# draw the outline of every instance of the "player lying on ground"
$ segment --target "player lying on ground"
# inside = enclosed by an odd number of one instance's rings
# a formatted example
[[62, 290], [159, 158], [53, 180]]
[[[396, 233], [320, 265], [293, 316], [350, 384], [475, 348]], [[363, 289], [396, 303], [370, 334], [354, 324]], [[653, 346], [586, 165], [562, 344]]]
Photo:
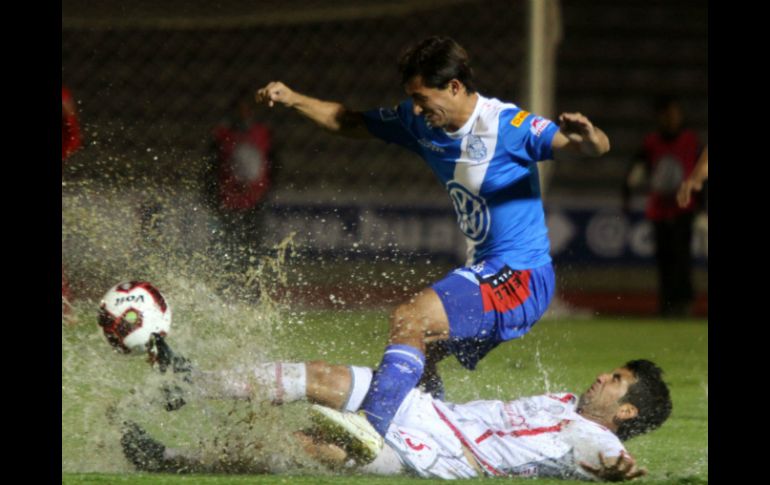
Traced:
[[[383, 440], [365, 419], [355, 414], [344, 414], [327, 407], [313, 406], [318, 426], [314, 433], [296, 433], [311, 455], [328, 464], [344, 465], [353, 457], [362, 472], [380, 474], [412, 473], [422, 477], [447, 478], [467, 478], [479, 476], [545, 476], [549, 477], [618, 480], [635, 478], [647, 473], [638, 467], [621, 442], [658, 427], [668, 418], [672, 407], [668, 389], [662, 378], [662, 372], [654, 363], [644, 360], [633, 360], [611, 372], [599, 375], [592, 385], [579, 397], [571, 393], [548, 394], [509, 401], [477, 401], [461, 404], [443, 402], [416, 388], [411, 390], [397, 411]], [[149, 437], [134, 424], [129, 424], [122, 441], [126, 456], [140, 469], [150, 471], [196, 470], [195, 454], [167, 448]], [[307, 391], [306, 398], [320, 404], [337, 407], [346, 384], [339, 380], [338, 392], [327, 395]], [[333, 370], [346, 367], [315, 363]], [[261, 394], [251, 389], [249, 396], [256, 398]], [[193, 373], [193, 378], [202, 376], [206, 373]]]
[[556, 150], [595, 158], [609, 152], [610, 142], [606, 134], [581, 113], [561, 113], [557, 123], [510, 103], [477, 93], [469, 55], [459, 44], [447, 37], [428, 37], [407, 49], [398, 64], [401, 79], [407, 98], [397, 106], [356, 111], [338, 102], [321, 100], [298, 92], [279, 81], [271, 82], [256, 92], [257, 103], [287, 106], [332, 133], [352, 138], [377, 138], [403, 147], [425, 160], [447, 191], [456, 212], [458, 225], [466, 238], [468, 253], [467, 263], [395, 309], [391, 317], [389, 341], [373, 379], [375, 383], [361, 406], [369, 420], [382, 436], [388, 431], [390, 420], [409, 391], [419, 382], [429, 386], [431, 393], [440, 397], [442, 387], [434, 366], [442, 358], [454, 354], [463, 366], [473, 371], [480, 359], [502, 342], [522, 337], [540, 319], [552, 299], [555, 283], [539, 183], [537, 161], [552, 159]]

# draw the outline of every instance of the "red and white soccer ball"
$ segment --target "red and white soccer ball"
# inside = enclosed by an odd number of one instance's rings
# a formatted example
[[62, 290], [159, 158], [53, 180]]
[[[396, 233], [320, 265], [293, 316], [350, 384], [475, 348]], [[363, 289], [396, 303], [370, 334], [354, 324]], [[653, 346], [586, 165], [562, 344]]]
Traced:
[[101, 300], [98, 319], [98, 323], [110, 344], [116, 349], [123, 353], [144, 352], [153, 332], [165, 336], [170, 332], [172, 316], [172, 310], [166, 299], [155, 286], [150, 283], [141, 281], [122, 282], [109, 290]]

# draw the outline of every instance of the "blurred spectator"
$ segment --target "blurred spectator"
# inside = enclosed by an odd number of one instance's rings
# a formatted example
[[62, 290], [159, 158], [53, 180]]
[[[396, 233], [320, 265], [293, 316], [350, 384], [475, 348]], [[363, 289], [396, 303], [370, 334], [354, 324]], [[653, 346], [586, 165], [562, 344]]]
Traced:
[[215, 244], [219, 244], [233, 268], [242, 268], [251, 261], [262, 241], [264, 212], [263, 203], [271, 186], [272, 172], [273, 143], [268, 127], [256, 121], [254, 113], [255, 103], [253, 90], [249, 89], [238, 96], [232, 106], [229, 115], [214, 128], [212, 149], [214, 162], [209, 173], [209, 197], [217, 212], [221, 225], [221, 237], [215, 239]]
[[[73, 99], [72, 95], [68, 88], [62, 85], [62, 165], [76, 151], [82, 146], [82, 141], [79, 123], [77, 117], [76, 104]], [[62, 316], [68, 323], [72, 323], [72, 309], [71, 304], [72, 296], [67, 278], [65, 274], [64, 266], [62, 264]]]
[[72, 95], [68, 88], [62, 85], [62, 163], [82, 146], [82, 141], [79, 123], [77, 117], [76, 104], [73, 99]]
[[664, 317], [680, 317], [688, 315], [693, 297], [691, 240], [695, 205], [693, 199], [681, 208], [677, 202], [677, 192], [682, 182], [693, 172], [700, 149], [697, 134], [692, 130], [685, 127], [683, 110], [678, 100], [671, 97], [662, 97], [656, 101], [655, 108], [658, 128], [644, 137], [642, 149], [637, 160], [631, 167], [624, 183], [623, 194], [624, 211], [628, 212], [631, 188], [641, 185], [645, 178], [648, 182], [648, 194], [645, 217], [653, 223], [655, 250], [659, 276], [659, 312]]

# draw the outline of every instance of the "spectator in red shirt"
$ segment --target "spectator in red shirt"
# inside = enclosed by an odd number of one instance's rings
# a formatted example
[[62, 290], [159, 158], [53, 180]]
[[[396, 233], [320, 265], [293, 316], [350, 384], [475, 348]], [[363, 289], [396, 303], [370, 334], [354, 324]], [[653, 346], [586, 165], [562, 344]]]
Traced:
[[62, 163], [82, 146], [82, 141], [79, 123], [77, 117], [76, 106], [71, 93], [68, 88], [62, 86]]
[[700, 152], [700, 146], [697, 134], [685, 126], [683, 110], [678, 100], [671, 97], [662, 97], [656, 101], [657, 129], [645, 136], [639, 159], [631, 168], [624, 184], [624, 207], [628, 209], [631, 187], [638, 184], [645, 174], [649, 185], [645, 217], [654, 224], [655, 252], [659, 277], [659, 311], [662, 316], [671, 317], [688, 316], [694, 295], [691, 276], [692, 266], [691, 244], [695, 204], [693, 200], [680, 207], [677, 201], [677, 192], [682, 183], [693, 171]]
[[214, 128], [212, 145], [213, 161], [207, 182], [209, 198], [217, 213], [221, 224], [220, 237], [215, 238], [214, 242], [225, 257], [225, 266], [235, 272], [242, 272], [253, 260], [262, 242], [264, 211], [263, 204], [271, 186], [273, 145], [271, 134], [267, 126], [256, 121], [254, 114], [255, 103], [253, 90], [249, 89], [238, 96], [231, 110], [233, 115], [226, 118]]
[[[71, 93], [68, 88], [62, 86], [62, 164], [76, 151], [82, 146], [82, 140], [76, 110], [76, 106]], [[71, 304], [72, 296], [63, 266], [62, 264], [62, 316], [66, 318], [70, 322], [71, 312]]]

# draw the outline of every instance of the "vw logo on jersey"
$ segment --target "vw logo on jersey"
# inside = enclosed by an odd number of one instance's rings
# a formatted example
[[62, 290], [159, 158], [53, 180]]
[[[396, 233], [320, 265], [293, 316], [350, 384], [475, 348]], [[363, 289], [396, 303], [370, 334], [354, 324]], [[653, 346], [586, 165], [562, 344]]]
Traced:
[[480, 137], [476, 135], [470, 135], [468, 138], [467, 148], [468, 156], [473, 160], [480, 160], [487, 156], [487, 148], [483, 143]]
[[490, 224], [490, 213], [485, 199], [472, 193], [466, 188], [457, 182], [452, 181], [447, 184], [447, 189], [454, 206], [457, 216], [457, 220], [461, 230], [465, 235], [473, 241], [478, 243], [484, 240], [488, 232]]

